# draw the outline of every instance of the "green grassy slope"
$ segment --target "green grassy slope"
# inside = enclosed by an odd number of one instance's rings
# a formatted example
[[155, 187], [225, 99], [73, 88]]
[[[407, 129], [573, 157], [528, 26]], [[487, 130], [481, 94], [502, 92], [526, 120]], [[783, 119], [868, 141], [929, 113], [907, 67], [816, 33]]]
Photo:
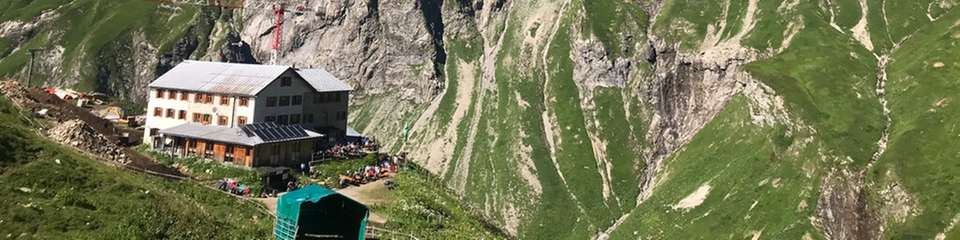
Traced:
[[[856, 45], [852, 40], [829, 27], [826, 21], [813, 19], [814, 16], [807, 15], [806, 28], [795, 36], [790, 47], [782, 53], [770, 58], [751, 63], [748, 67], [748, 71], [783, 96], [791, 112], [799, 114], [804, 121], [813, 125], [818, 130], [819, 140], [828, 142], [832, 149], [841, 155], [850, 157], [859, 164], [865, 164], [876, 149], [874, 144], [879, 137], [882, 126], [881, 110], [874, 93], [876, 78], [876, 62], [871, 53]], [[806, 14], [812, 14], [813, 10], [811, 5], [800, 5], [809, 9]]]
[[[756, 232], [761, 232], [765, 238], [778, 239], [798, 239], [805, 234], [818, 235], [807, 218], [812, 215], [815, 206], [818, 182], [816, 169], [809, 166], [816, 164], [816, 145], [804, 145], [795, 140], [806, 136], [785, 137], [784, 127], [763, 127], [754, 125], [751, 121], [747, 99], [736, 96], [717, 117], [710, 123], [680, 152], [668, 160], [661, 182], [652, 195], [611, 235], [611, 239], [700, 239], [709, 236], [738, 239], [749, 238]], [[691, 209], [676, 208], [680, 201], [704, 186], [710, 187], [702, 203]]]
[[29, 126], [7, 100], [0, 98], [0, 119], [7, 123], [0, 127], [0, 147], [3, 151], [0, 157], [0, 201], [8, 204], [0, 204], [0, 236], [21, 236], [27, 238], [50, 239], [149, 239], [168, 238], [211, 239], [270, 238], [273, 220], [250, 203], [241, 201], [217, 191], [183, 181], [171, 181], [120, 170], [100, 163], [72, 150], [36, 137]]
[[[475, 214], [472, 208], [467, 208], [453, 192], [443, 187], [441, 179], [434, 177], [425, 170], [415, 166], [404, 170], [395, 179], [399, 184], [392, 194], [397, 197], [396, 203], [385, 206], [374, 206], [374, 211], [382, 211], [388, 219], [387, 228], [398, 232], [407, 233], [422, 239], [503, 239], [507, 237], [495, 226], [491, 225]], [[403, 236], [390, 236], [394, 238], [406, 238]]]
[[[960, 160], [960, 148], [956, 147], [960, 139], [960, 127], [957, 120], [960, 116], [960, 84], [956, 76], [960, 75], [960, 63], [957, 58], [960, 54], [960, 29], [957, 24], [960, 19], [960, 11], [951, 11], [936, 22], [917, 29], [911, 38], [892, 54], [892, 61], [888, 70], [889, 78], [887, 92], [894, 123], [886, 153], [871, 171], [869, 177], [877, 183], [873, 191], [879, 191], [889, 184], [902, 184], [918, 203], [912, 208], [918, 212], [901, 223], [894, 221], [888, 225], [887, 236], [896, 239], [930, 239], [945, 230], [952, 220], [960, 216], [960, 196], [956, 190], [960, 188]], [[947, 239], [960, 237], [955, 227]]]
[[[371, 205], [372, 212], [387, 219], [386, 229], [393, 232], [386, 234], [385, 239], [406, 239], [412, 236], [421, 239], [503, 239], [507, 237], [495, 226], [478, 216], [474, 208], [469, 208], [458, 198], [456, 194], [443, 186], [442, 180], [416, 165], [409, 165], [401, 168], [393, 180], [396, 184], [394, 189], [387, 191], [375, 193], [377, 198], [390, 199], [386, 203]], [[337, 160], [323, 162], [313, 166], [314, 177], [327, 184], [328, 187], [335, 188], [340, 174], [374, 164], [377, 160], [376, 155], [371, 154], [361, 159]]]
[[[24, 45], [0, 60], [0, 75], [9, 77], [20, 73], [25, 70], [29, 60], [28, 53], [23, 49], [34, 48], [42, 48], [50, 52], [56, 47], [63, 47], [62, 60], [59, 74], [70, 77], [75, 76], [80, 79], [64, 79], [69, 82], [76, 82], [75, 87], [82, 90], [95, 90], [98, 84], [95, 80], [97, 67], [99, 63], [97, 57], [104, 50], [110, 51], [119, 45], [130, 44], [134, 42], [133, 34], [143, 33], [150, 45], [162, 52], [169, 50], [186, 32], [198, 15], [199, 8], [186, 6], [176, 10], [160, 7], [156, 1], [134, 0], [106, 1], [92, 0], [55, 0], [29, 1], [15, 0], [0, 2], [0, 21], [32, 21], [44, 11], [54, 11], [55, 18], [50, 22], [39, 26], [33, 33], [24, 39]], [[38, 72], [39, 79], [48, 74]]]
[[[712, 25], [726, 19], [721, 19], [725, 6], [725, 2], [719, 1], [687, 0], [676, 0], [674, 1], [664, 1], [663, 6], [656, 22], [652, 27], [659, 37], [663, 38], [669, 42], [679, 43], [682, 49], [691, 50], [697, 49], [700, 45], [708, 32], [708, 25]], [[731, 23], [735, 25], [739, 23]]]
[[570, 58], [571, 44], [569, 25], [573, 15], [565, 15], [565, 21], [560, 26], [549, 52], [549, 63], [551, 81], [544, 86], [547, 90], [548, 104], [552, 104], [551, 109], [556, 116], [559, 139], [556, 143], [556, 157], [559, 163], [559, 170], [568, 179], [566, 186], [573, 196], [577, 198], [578, 203], [588, 217], [583, 224], [597, 225], [612, 221], [611, 218], [620, 212], [616, 203], [602, 197], [602, 184], [597, 164], [590, 164], [595, 160], [591, 142], [587, 135], [584, 117], [584, 112], [580, 104], [579, 90], [573, 78], [573, 63]]

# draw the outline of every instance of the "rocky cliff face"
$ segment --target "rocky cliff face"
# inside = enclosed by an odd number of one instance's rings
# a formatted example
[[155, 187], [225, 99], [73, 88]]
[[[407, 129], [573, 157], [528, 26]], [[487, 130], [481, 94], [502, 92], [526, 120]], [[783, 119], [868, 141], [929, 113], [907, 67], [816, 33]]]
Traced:
[[[139, 90], [154, 76], [186, 58], [322, 67], [355, 87], [350, 124], [361, 132], [378, 137], [392, 150], [407, 151], [423, 166], [440, 177], [479, 213], [519, 238], [682, 239], [711, 235], [744, 238], [859, 239], [956, 237], [957, 202], [948, 191], [958, 184], [949, 177], [960, 171], [949, 163], [959, 136], [948, 119], [958, 113], [952, 92], [958, 64], [951, 61], [958, 37], [956, 2], [939, 0], [913, 2], [759, 1], [593, 1], [425, 0], [413, 1], [288, 1], [280, 52], [272, 52], [273, 18], [264, 2], [247, 1], [245, 11], [197, 10], [168, 6], [145, 10], [169, 20], [140, 22], [105, 45], [73, 43], [71, 31], [49, 27], [83, 5], [65, 4], [17, 21], [0, 14], [0, 49], [5, 55], [0, 64], [8, 75], [23, 74], [24, 50], [47, 40], [53, 43], [40, 68], [50, 84], [71, 85], [94, 79], [96, 88], [135, 102], [144, 97]], [[162, 30], [178, 33], [168, 39], [151, 33], [159, 25], [180, 27]], [[944, 187], [934, 189], [926, 186], [933, 181]]]
[[[386, 141], [391, 146], [402, 129], [443, 87], [443, 66], [445, 62], [443, 43], [443, 22], [439, 11], [442, 5], [439, 1], [368, 1], [339, 0], [335, 1], [290, 1], [286, 4], [292, 9], [301, 8], [287, 14], [282, 31], [283, 40], [280, 51], [276, 53], [272, 50], [274, 23], [273, 14], [257, 10], [244, 11], [242, 38], [250, 42], [254, 57], [264, 63], [286, 64], [304, 68], [321, 67], [351, 84], [356, 90], [352, 102], [356, 109], [351, 114], [355, 122], [369, 122], [354, 125], [358, 130], [371, 135], [392, 137]], [[248, 9], [271, 9], [270, 4], [249, 1], [245, 4]]]

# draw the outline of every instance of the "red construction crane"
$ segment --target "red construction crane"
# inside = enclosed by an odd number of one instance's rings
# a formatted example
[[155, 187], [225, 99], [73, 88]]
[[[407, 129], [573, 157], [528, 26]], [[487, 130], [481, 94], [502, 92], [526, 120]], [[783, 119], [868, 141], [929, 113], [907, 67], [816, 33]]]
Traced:
[[[303, 12], [313, 12], [316, 10], [308, 9], [303, 5], [299, 5], [292, 9], [288, 9], [283, 0], [273, 0], [272, 9], [245, 7], [246, 0], [153, 0], [161, 2], [180, 5], [192, 5], [210, 7], [216, 7], [232, 9], [249, 10], [265, 12], [269, 12], [274, 15], [273, 40], [271, 47], [274, 52], [274, 58], [277, 58], [281, 49], [282, 43], [282, 32], [286, 12], [302, 13]], [[270, 2], [270, 0], [265, 0], [262, 2]], [[255, 3], [261, 1], [253, 1]]]

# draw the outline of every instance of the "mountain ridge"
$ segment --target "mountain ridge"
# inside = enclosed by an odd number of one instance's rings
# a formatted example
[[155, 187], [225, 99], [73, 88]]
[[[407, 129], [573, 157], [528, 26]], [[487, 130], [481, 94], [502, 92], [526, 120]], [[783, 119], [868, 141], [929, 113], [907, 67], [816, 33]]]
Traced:
[[[466, 0], [390, 2], [341, 0], [324, 2], [288, 1], [319, 11], [314, 14], [290, 14], [285, 24], [283, 49], [276, 63], [324, 67], [356, 88], [350, 124], [368, 135], [379, 136], [389, 150], [408, 151], [422, 166], [441, 178], [466, 201], [511, 234], [521, 238], [692, 238], [709, 234], [731, 238], [749, 237], [822, 239], [941, 238], [956, 237], [957, 202], [949, 192], [960, 184], [956, 179], [956, 127], [947, 120], [959, 115], [951, 92], [957, 91], [955, 55], [960, 17], [954, 0], [890, 1], [783, 1], [733, 0], [706, 2], [689, 0], [637, 1], [607, 0], [486, 1]], [[163, 5], [142, 12], [167, 17], [169, 24], [133, 22], [134, 33], [102, 46], [132, 61], [87, 61], [103, 70], [95, 83], [136, 105], [142, 96], [138, 89], [150, 81], [161, 63], [171, 66], [181, 59], [216, 59], [230, 31], [249, 44], [251, 57], [261, 61], [269, 59], [271, 16], [255, 11], [242, 12]], [[24, 50], [44, 42], [60, 42], [58, 49], [79, 49], [89, 45], [71, 45], [42, 21], [35, 25], [9, 19], [65, 19], [65, 9], [113, 9], [85, 0], [24, 6], [17, 16], [0, 15], [0, 34], [9, 47], [0, 63], [0, 74], [23, 76]], [[66, 79], [52, 84], [83, 86], [86, 78], [48, 60], [41, 72], [65, 72], [44, 76]], [[177, 32], [181, 36], [155, 39], [151, 31]], [[247, 2], [248, 8], [264, 7], [263, 2]], [[76, 59], [67, 54], [49, 59]]]

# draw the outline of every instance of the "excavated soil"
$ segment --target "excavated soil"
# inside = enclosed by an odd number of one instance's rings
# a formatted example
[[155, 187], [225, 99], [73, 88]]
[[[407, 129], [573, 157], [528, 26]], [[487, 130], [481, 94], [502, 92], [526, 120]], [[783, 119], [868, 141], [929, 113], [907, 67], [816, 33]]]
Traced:
[[[125, 132], [130, 138], [129, 142], [138, 142], [142, 133], [136, 130], [119, 128], [108, 120], [98, 117], [87, 109], [76, 106], [55, 96], [36, 88], [32, 89], [25, 88], [17, 81], [0, 81], [0, 93], [9, 99], [20, 109], [34, 113], [44, 109], [48, 110], [44, 117], [51, 121], [56, 126], [49, 132], [53, 140], [74, 147], [105, 159], [113, 161], [123, 167], [160, 176], [171, 178], [182, 178], [186, 176], [175, 169], [158, 164], [147, 157], [132, 149], [123, 147], [121, 137]], [[75, 129], [65, 126], [64, 122], [81, 129]]]

